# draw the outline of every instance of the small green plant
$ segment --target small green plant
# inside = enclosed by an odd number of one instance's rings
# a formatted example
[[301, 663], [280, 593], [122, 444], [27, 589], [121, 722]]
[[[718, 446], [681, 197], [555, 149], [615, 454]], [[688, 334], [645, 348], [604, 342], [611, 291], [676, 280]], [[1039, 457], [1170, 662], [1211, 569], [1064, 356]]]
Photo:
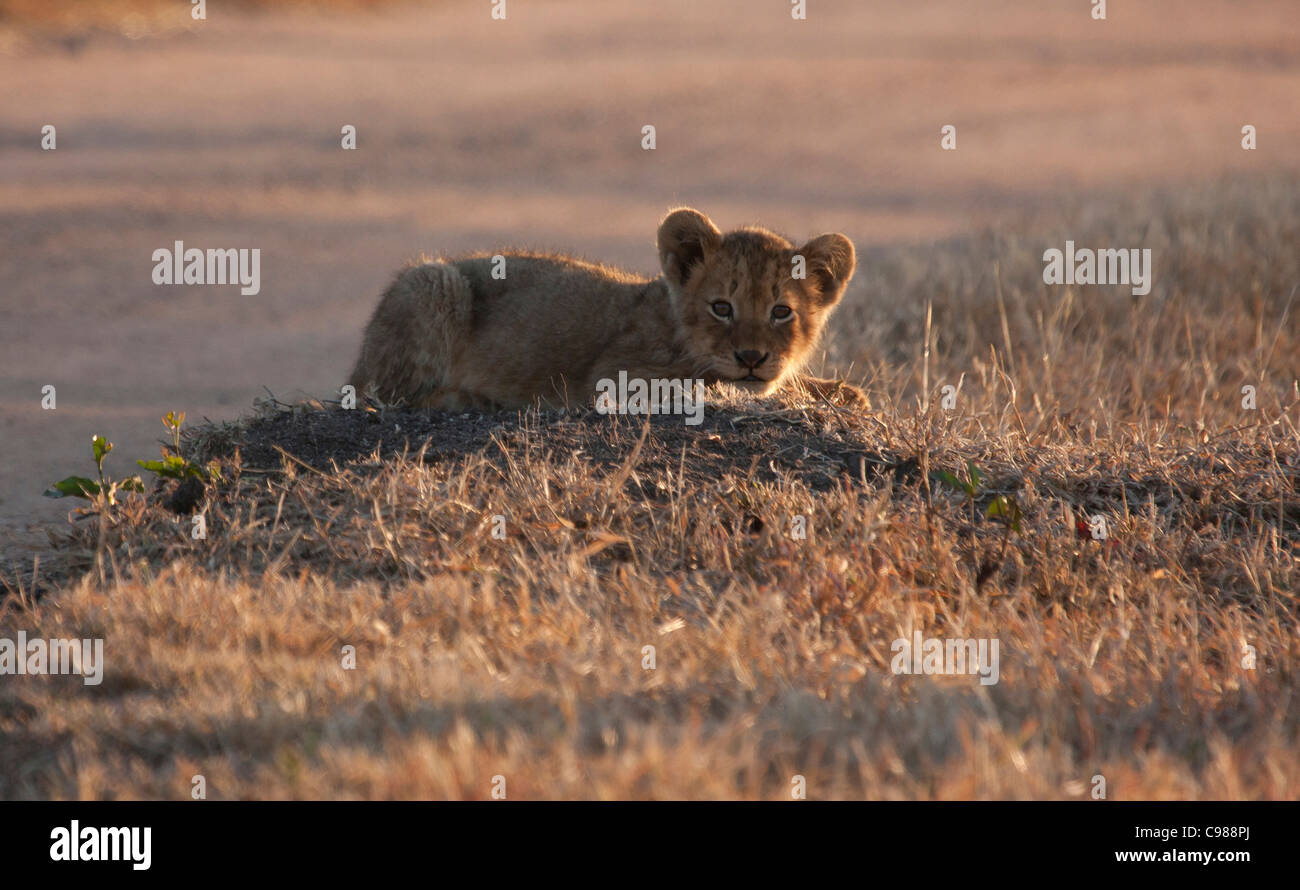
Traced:
[[105, 475], [103, 466], [105, 458], [113, 450], [113, 444], [102, 436], [95, 434], [91, 439], [92, 453], [97, 469], [98, 481], [80, 476], [69, 476], [58, 482], [44, 492], [45, 496], [56, 498], [72, 496], [94, 501], [102, 500], [108, 506], [116, 505], [119, 492], [125, 491], [144, 492], [144, 487], [139, 475], [120, 480], [112, 480]]
[[[988, 559], [979, 557], [972, 533], [971, 554], [972, 564], [975, 571], [976, 590], [979, 590], [1002, 564], [1012, 531], [1019, 534], [1021, 530], [1022, 513], [1014, 497], [998, 494], [989, 503], [984, 512], [984, 517], [1003, 523], [1003, 532], [996, 558]], [[936, 473], [944, 483], [964, 493], [966, 502], [970, 505], [972, 526], [976, 519], [977, 505], [982, 489], [983, 475], [973, 461], [967, 461], [968, 478], [963, 480], [948, 472], [941, 470]]]
[[180, 430], [186, 416], [184, 412], [169, 412], [160, 419], [171, 437], [171, 444], [162, 447], [162, 459], [149, 461], [137, 460], [137, 464], [144, 469], [163, 478], [182, 480], [192, 477], [204, 482], [218, 477], [215, 463], [206, 467], [193, 463], [182, 456], [180, 448]]
[[949, 486], [964, 493], [973, 510], [975, 501], [982, 481], [982, 475], [978, 468], [973, 461], [967, 461], [968, 480], [959, 479], [953, 474], [943, 470], [937, 471], [937, 475]]
[[[43, 493], [51, 498], [78, 497], [94, 502], [102, 502], [103, 506], [117, 506], [119, 492], [129, 491], [144, 493], [144, 485], [139, 475], [115, 481], [105, 475], [103, 466], [105, 458], [113, 449], [113, 444], [99, 434], [92, 437], [92, 454], [96, 464], [99, 481], [81, 476], [69, 476], [53, 485]], [[201, 484], [220, 477], [215, 462], [206, 467], [193, 463], [180, 454], [180, 430], [185, 418], [184, 412], [170, 412], [161, 419], [171, 438], [171, 443], [162, 445], [162, 460], [137, 460], [138, 465], [162, 478], [174, 479], [184, 482], [190, 478]]]

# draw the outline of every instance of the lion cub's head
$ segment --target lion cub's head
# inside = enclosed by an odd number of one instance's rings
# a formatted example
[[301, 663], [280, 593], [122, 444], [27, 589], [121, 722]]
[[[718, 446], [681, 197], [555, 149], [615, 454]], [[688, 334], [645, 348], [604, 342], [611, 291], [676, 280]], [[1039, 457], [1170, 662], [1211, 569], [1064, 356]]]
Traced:
[[812, 350], [834, 306], [838, 303], [855, 268], [855, 253], [851, 241], [842, 234], [822, 234], [800, 247], [764, 229], [747, 227], [723, 235], [704, 214], [692, 209], [679, 209], [670, 213], [659, 226], [657, 242], [662, 269], [693, 360], [699, 365], [695, 374], [711, 382], [728, 381], [761, 394], [769, 393], [802, 364]]

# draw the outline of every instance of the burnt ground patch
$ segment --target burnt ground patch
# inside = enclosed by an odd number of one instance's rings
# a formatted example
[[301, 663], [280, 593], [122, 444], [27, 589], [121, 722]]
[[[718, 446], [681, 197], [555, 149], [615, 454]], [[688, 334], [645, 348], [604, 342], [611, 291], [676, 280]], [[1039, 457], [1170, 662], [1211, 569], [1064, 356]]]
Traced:
[[771, 399], [738, 408], [707, 408], [699, 425], [686, 424], [680, 415], [654, 415], [647, 417], [610, 416], [594, 411], [514, 411], [489, 414], [434, 412], [428, 414], [370, 407], [354, 410], [325, 406], [285, 406], [239, 423], [200, 427], [187, 436], [189, 456], [196, 461], [230, 460], [237, 451], [244, 468], [270, 472], [282, 469], [286, 460], [324, 472], [347, 467], [362, 471], [380, 469], [383, 461], [403, 454], [433, 465], [479, 453], [501, 467], [524, 446], [549, 460], [577, 454], [597, 468], [615, 471], [632, 460], [638, 470], [668, 472], [696, 482], [738, 473], [748, 480], [771, 483], [783, 479], [798, 481], [817, 491], [827, 491], [843, 479], [913, 481], [921, 478], [918, 461], [874, 446], [862, 433], [819, 412], [787, 410]]

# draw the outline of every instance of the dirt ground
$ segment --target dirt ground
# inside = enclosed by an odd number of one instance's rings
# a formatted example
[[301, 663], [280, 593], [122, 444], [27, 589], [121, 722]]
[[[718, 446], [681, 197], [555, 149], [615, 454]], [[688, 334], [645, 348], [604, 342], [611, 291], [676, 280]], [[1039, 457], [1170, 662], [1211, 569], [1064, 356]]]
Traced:
[[[763, 11], [743, 2], [511, 3], [507, 21], [492, 21], [484, 3], [455, 2], [325, 14], [304, 9], [268, 14], [211, 5], [206, 23], [169, 23], [162, 36], [135, 39], [103, 30], [28, 34], [6, 22], [0, 32], [0, 339], [0, 534], [25, 542], [24, 527], [62, 520], [68, 504], [39, 497], [52, 480], [89, 469], [89, 437], [98, 432], [116, 442], [118, 466], [155, 454], [161, 413], [184, 409], [192, 420], [234, 418], [268, 388], [281, 398], [329, 397], [348, 369], [365, 317], [393, 269], [415, 255], [510, 244], [559, 248], [653, 273], [652, 231], [663, 210], [679, 202], [698, 205], [724, 226], [756, 221], [798, 236], [844, 230], [864, 249], [968, 235], [1012, 217], [1100, 195], [1300, 168], [1300, 13], [1284, 2], [1111, 4], [1107, 22], [1093, 22], [1085, 0], [1050, 4], [940, 0], [924, 4], [813, 3], [806, 22], [794, 22], [779, 3]], [[177, 240], [191, 246], [261, 248], [263, 282], [257, 296], [241, 296], [236, 287], [155, 287], [151, 253]], [[1259, 150], [1241, 151], [1239, 132], [1245, 122], [1259, 128]], [[958, 126], [958, 151], [940, 151], [939, 128]], [[342, 125], [358, 127], [358, 151], [340, 150]], [[57, 126], [57, 150], [39, 150], [44, 124]], [[657, 150], [641, 150], [641, 127], [657, 127]], [[57, 387], [57, 409], [41, 410], [45, 385]]]

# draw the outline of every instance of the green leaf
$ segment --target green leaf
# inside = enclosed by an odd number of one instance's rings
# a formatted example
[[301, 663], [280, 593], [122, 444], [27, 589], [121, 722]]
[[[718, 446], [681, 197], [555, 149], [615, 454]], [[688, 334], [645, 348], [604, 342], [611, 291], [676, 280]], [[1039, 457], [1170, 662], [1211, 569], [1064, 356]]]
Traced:
[[972, 488], [972, 492], [977, 491], [982, 482], [982, 474], [972, 460], [968, 462], [968, 470]]
[[217, 470], [218, 464], [214, 461], [207, 467], [195, 464], [184, 458], [176, 455], [169, 455], [160, 460], [147, 461], [143, 460], [136, 460], [139, 466], [164, 478], [181, 479], [188, 477], [194, 477], [206, 482], [211, 479], [220, 479]]
[[144, 469], [166, 478], [179, 479], [183, 478], [189, 470], [193, 469], [186, 460], [178, 456], [172, 455], [159, 460], [146, 461], [137, 459], [137, 464]]
[[113, 444], [100, 435], [92, 435], [92, 451], [96, 464], [102, 468], [102, 463], [107, 454], [112, 451]]
[[990, 518], [998, 518], [1008, 523], [1016, 532], [1020, 532], [1021, 511], [1017, 502], [1004, 496], [998, 496], [989, 505], [986, 511], [986, 516]]
[[58, 498], [73, 496], [92, 499], [100, 493], [100, 487], [97, 482], [83, 477], [71, 476], [57, 482], [43, 493], [45, 497]]
[[968, 482], [958, 479], [952, 474], [942, 470], [936, 471], [941, 480], [956, 490], [962, 491], [969, 497], [973, 497], [975, 493], [975, 488]]
[[139, 476], [133, 476], [113, 483], [116, 488], [142, 493], [145, 491], [144, 484]]
[[[215, 476], [215, 471], [192, 463], [186, 459], [176, 455], [169, 455], [160, 460], [147, 461], [143, 460], [137, 460], [137, 464], [144, 469], [165, 478], [180, 479], [192, 476], [204, 481]], [[216, 466], [215, 461], [212, 466]]]

